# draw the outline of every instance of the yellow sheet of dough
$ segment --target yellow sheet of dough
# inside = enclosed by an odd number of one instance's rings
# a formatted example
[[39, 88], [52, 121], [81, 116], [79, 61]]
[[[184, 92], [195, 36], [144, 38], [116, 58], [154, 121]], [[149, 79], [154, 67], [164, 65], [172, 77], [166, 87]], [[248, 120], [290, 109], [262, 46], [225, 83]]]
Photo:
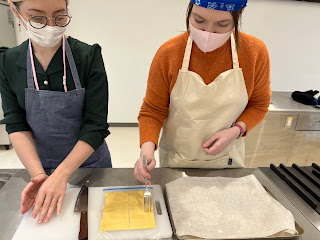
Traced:
[[151, 212], [144, 212], [144, 191], [129, 191], [125, 192], [113, 192], [105, 194], [106, 200], [101, 223], [101, 231], [127, 230], [140, 229], [144, 229], [155, 228], [155, 220], [154, 216], [153, 207]]

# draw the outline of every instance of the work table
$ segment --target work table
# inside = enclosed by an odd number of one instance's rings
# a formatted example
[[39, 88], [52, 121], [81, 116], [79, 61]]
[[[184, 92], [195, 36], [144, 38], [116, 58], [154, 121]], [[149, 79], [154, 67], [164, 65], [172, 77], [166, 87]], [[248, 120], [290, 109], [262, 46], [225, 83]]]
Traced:
[[[275, 198], [293, 214], [296, 220], [305, 231], [303, 235], [298, 239], [311, 240], [316, 240], [320, 239], [320, 231], [311, 224], [304, 216], [279, 190], [259, 168], [213, 170], [201, 170], [197, 169], [191, 170], [186, 170], [162, 168], [158, 168], [151, 171], [152, 179], [152, 184], [159, 184], [166, 199], [165, 188], [165, 184], [181, 177], [215, 177], [219, 176], [226, 177], [242, 177], [253, 173], [264, 187], [271, 191]], [[0, 173], [11, 173], [13, 176], [0, 191], [0, 233], [1, 231], [0, 240], [8, 240], [12, 238], [23, 217], [20, 212], [20, 196], [22, 191], [31, 178], [25, 169], [18, 170], [16, 169], [0, 169]], [[79, 169], [70, 177], [69, 184], [79, 188], [85, 183], [88, 187], [117, 186], [137, 185], [142, 184], [136, 180], [133, 175], [133, 169]], [[53, 170], [48, 170], [49, 174]]]
[[292, 112], [299, 113], [319, 113], [320, 109], [314, 107], [310, 105], [305, 105], [296, 101], [292, 99], [291, 95], [292, 93], [290, 92], [272, 91], [271, 102], [269, 109], [270, 112], [289, 112], [294, 113]]

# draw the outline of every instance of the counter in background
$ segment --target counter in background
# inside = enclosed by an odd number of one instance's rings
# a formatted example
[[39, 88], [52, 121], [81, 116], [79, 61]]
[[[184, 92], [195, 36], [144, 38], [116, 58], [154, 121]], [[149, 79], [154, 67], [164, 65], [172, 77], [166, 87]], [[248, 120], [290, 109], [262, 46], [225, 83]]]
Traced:
[[272, 92], [271, 104], [265, 119], [245, 137], [246, 145], [246, 150], [245, 163], [247, 167], [268, 167], [272, 162], [276, 165], [282, 163], [286, 165], [291, 165], [295, 163], [302, 166], [309, 165], [316, 163], [320, 164], [320, 150], [319, 146], [320, 138], [320, 110], [311, 106], [304, 105], [293, 100], [290, 92]]

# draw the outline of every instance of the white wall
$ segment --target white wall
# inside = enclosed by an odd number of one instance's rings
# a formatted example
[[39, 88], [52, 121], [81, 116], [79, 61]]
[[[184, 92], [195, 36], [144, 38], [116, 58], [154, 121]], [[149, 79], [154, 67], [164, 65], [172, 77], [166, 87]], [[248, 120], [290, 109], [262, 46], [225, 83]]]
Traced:
[[[70, 0], [70, 7], [73, 17], [72, 22], [68, 28], [68, 34], [90, 44], [99, 43], [102, 47], [105, 64], [109, 81], [110, 93], [110, 99], [109, 122], [137, 122], [137, 117], [145, 92], [149, 68], [153, 57], [158, 48], [167, 40], [185, 31], [185, 14], [189, 0], [141, 0], [137, 1], [127, 0], [118, 1], [110, 0], [101, 1], [97, 0]], [[243, 19], [243, 30], [248, 33], [257, 36], [265, 42], [270, 52], [272, 71], [272, 91], [286, 91], [320, 89], [320, 33], [319, 29], [320, 17], [320, 3], [299, 2], [290, 0], [249, 0]], [[23, 32], [18, 33], [18, 44], [26, 38]]]
[[249, 4], [244, 13], [243, 24], [243, 30], [248, 33], [258, 37], [264, 41], [269, 49], [271, 61], [271, 88], [275, 91], [285, 91], [306, 90], [315, 89], [320, 90], [320, 33], [319, 29], [320, 19], [320, 3], [303, 2], [288, 0], [249, 0]]

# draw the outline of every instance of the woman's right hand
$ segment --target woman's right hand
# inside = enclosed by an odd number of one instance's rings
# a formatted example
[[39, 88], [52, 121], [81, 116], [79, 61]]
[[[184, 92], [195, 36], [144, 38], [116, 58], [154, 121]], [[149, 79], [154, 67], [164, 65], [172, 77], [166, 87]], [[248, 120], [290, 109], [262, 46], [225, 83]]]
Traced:
[[48, 177], [49, 176], [44, 173], [42, 175], [42, 173], [33, 178], [31, 180], [24, 189], [21, 195], [21, 213], [24, 214], [29, 211], [32, 206], [34, 205], [36, 197], [40, 188], [45, 181]]
[[[134, 171], [134, 175], [136, 178], [138, 180], [143, 183], [145, 182], [144, 178], [146, 178], [151, 179], [151, 175], [148, 173], [156, 166], [156, 162], [154, 158], [155, 144], [152, 142], [146, 142], [142, 144], [141, 147], [140, 157], [135, 164]], [[147, 158], [147, 171], [145, 171], [143, 164], [143, 158], [144, 154]], [[149, 179], [148, 181], [148, 185], [151, 185], [151, 181]]]

